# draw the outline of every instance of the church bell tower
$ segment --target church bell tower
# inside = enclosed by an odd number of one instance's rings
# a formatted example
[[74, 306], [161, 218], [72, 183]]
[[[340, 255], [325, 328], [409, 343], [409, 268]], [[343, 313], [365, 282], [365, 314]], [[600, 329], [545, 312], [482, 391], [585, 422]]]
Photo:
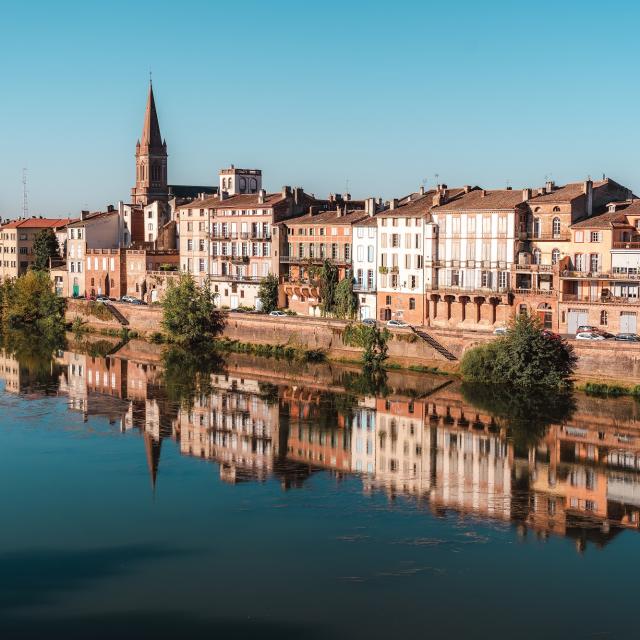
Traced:
[[152, 85], [150, 81], [148, 99], [145, 114], [142, 135], [136, 146], [136, 180], [135, 187], [131, 190], [132, 202], [136, 204], [146, 205], [156, 201], [168, 202], [167, 171], [167, 150], [166, 141], [162, 140], [155, 104]]

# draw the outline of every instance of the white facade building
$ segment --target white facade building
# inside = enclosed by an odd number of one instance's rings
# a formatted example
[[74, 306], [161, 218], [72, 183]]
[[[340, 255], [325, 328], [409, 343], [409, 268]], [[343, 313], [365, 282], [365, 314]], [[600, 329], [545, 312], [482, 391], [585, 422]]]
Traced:
[[352, 239], [353, 247], [352, 251], [354, 284], [353, 288], [358, 297], [359, 307], [359, 316], [361, 320], [377, 317], [377, 296], [376, 291], [378, 266], [377, 265], [377, 221], [375, 217], [371, 217], [364, 220], [354, 223]]

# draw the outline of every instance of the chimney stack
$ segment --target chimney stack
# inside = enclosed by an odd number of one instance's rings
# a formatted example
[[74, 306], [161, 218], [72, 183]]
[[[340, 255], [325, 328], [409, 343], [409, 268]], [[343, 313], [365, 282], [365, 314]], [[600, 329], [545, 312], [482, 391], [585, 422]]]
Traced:
[[524, 202], [528, 201], [531, 197], [532, 193], [530, 188], [526, 188], [522, 190], [522, 201]]
[[282, 189], [282, 197], [285, 198], [291, 195], [291, 187], [289, 186], [283, 186]]
[[264, 204], [266, 193], [267, 192], [263, 189], [260, 189], [258, 192], [258, 203], [260, 204]]
[[390, 200], [390, 207], [388, 207], [392, 210], [396, 209], [398, 205], [398, 199], [396, 198], [394, 198]]
[[301, 204], [304, 192], [303, 188], [297, 187], [294, 190], [294, 200], [297, 205]]
[[424, 185], [422, 185], [419, 190], [420, 197], [425, 195], [425, 189]]
[[469, 185], [464, 185], [463, 190], [465, 194], [468, 194], [471, 190], [471, 186]]
[[556, 184], [552, 181], [546, 181], [545, 186], [545, 193], [550, 193], [552, 192], [555, 185]]

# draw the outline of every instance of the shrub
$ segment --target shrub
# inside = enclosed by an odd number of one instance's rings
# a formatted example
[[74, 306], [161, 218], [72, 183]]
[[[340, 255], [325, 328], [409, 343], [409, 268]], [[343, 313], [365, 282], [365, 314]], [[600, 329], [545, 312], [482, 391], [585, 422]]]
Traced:
[[506, 384], [513, 387], [528, 388], [560, 388], [570, 385], [572, 372], [574, 372], [577, 359], [571, 346], [564, 340], [543, 333], [539, 320], [522, 313], [518, 318], [512, 321], [507, 335], [492, 342], [466, 351], [461, 363], [461, 372], [464, 379], [473, 382], [484, 382], [494, 384]]
[[154, 344], [161, 344], [165, 342], [165, 338], [163, 334], [161, 332], [155, 331], [157, 332], [152, 332], [149, 336], [149, 341]]
[[278, 277], [274, 274], [269, 274], [261, 280], [258, 291], [258, 299], [261, 301], [262, 309], [266, 314], [277, 309], [278, 299]]

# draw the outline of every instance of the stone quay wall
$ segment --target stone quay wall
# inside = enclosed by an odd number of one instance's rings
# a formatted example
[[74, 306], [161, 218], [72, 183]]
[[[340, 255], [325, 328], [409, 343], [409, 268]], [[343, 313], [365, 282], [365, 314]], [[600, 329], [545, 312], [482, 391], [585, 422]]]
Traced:
[[[360, 349], [343, 344], [342, 337], [347, 321], [290, 316], [280, 318], [258, 315], [230, 313], [224, 333], [224, 337], [246, 343], [263, 344], [279, 344], [308, 349], [317, 349], [326, 352], [329, 358], [357, 360], [360, 355]], [[589, 343], [571, 340], [578, 358], [577, 378], [584, 380], [640, 384], [640, 344], [610, 341]], [[429, 344], [417, 336], [409, 329], [392, 330], [392, 337], [389, 343], [389, 361], [404, 366], [418, 365], [436, 367], [443, 371], [455, 372], [460, 361], [449, 361]], [[450, 352], [459, 359], [467, 349], [493, 339], [492, 335], [468, 331], [455, 331], [430, 328], [427, 332]], [[162, 310], [158, 307], [151, 307], [117, 304], [116, 307], [129, 322], [129, 328], [137, 331], [142, 335], [161, 330]], [[100, 330], [105, 328], [120, 329], [121, 325], [114, 318], [107, 321], [85, 315], [84, 304], [70, 300], [67, 310], [67, 319], [71, 322], [80, 314], [90, 327]]]

